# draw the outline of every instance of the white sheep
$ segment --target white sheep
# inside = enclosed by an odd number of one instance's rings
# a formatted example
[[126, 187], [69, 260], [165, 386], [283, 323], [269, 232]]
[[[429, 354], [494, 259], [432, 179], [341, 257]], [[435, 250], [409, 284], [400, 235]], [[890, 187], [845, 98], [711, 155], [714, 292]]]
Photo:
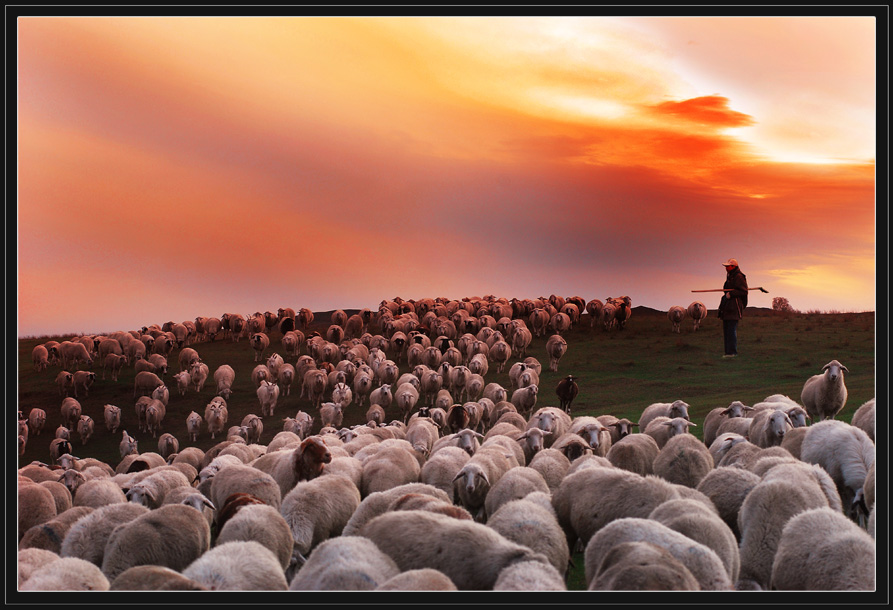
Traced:
[[82, 412], [82, 407], [79, 401], [72, 397], [65, 397], [62, 402], [60, 409], [63, 424], [71, 431], [76, 431], [77, 424], [80, 419]]
[[232, 393], [232, 388], [235, 378], [235, 373], [233, 368], [229, 365], [223, 364], [216, 369], [213, 376], [216, 386], [216, 393], [228, 401]]
[[588, 584], [588, 591], [660, 591], [664, 590], [683, 591], [699, 591], [701, 586], [685, 565], [673, 556], [668, 550], [652, 542], [634, 541], [616, 544], [608, 550], [595, 570]]
[[712, 549], [722, 561], [732, 583], [737, 582], [740, 569], [740, 558], [736, 536], [732, 530], [717, 512], [716, 507], [690, 498], [680, 498], [662, 503], [651, 512], [648, 518], [656, 521]]
[[110, 376], [113, 381], [117, 381], [121, 370], [128, 358], [122, 354], [108, 354], [103, 361], [103, 374], [102, 378], [105, 379], [106, 370], [110, 372]]
[[307, 555], [317, 545], [327, 539], [341, 535], [348, 521], [359, 506], [361, 501], [360, 491], [349, 478], [338, 475], [324, 475], [308, 481], [299, 482], [283, 499], [280, 511], [291, 529], [294, 540], [294, 554], [297, 559], [305, 564]]
[[225, 429], [228, 418], [228, 409], [224, 402], [211, 401], [206, 407], [204, 415], [204, 419], [206, 423], [212, 439]]
[[33, 408], [29, 411], [28, 418], [28, 422], [29, 434], [35, 436], [39, 436], [45, 426], [47, 417], [46, 411], [40, 408]]
[[[538, 470], [525, 466], [519, 466], [508, 470], [490, 490], [487, 494], [484, 504], [487, 524], [490, 525], [490, 518], [504, 505], [512, 501], [521, 499], [533, 492], [542, 492], [548, 496], [551, 492], [543, 476]], [[567, 567], [565, 559], [564, 565], [558, 566], [562, 571]], [[548, 509], [552, 509], [551, 504]]]
[[259, 362], [263, 361], [263, 355], [265, 351], [269, 346], [270, 342], [269, 338], [264, 332], [256, 332], [250, 336], [249, 340], [255, 352], [254, 362]]
[[667, 315], [672, 327], [672, 332], [681, 333], [681, 323], [684, 319], [686, 315], [686, 310], [683, 306], [671, 306], [668, 310]]
[[738, 516], [741, 505], [747, 495], [761, 480], [759, 476], [743, 468], [727, 466], [715, 467], [701, 480], [696, 489], [709, 497], [718, 511], [720, 516], [729, 527], [737, 539], [740, 539], [740, 531], [738, 525]]
[[320, 419], [322, 427], [332, 427], [337, 428], [341, 426], [343, 421], [343, 407], [339, 404], [327, 402], [320, 405], [319, 409]]
[[722, 422], [728, 419], [745, 417], [747, 413], [752, 411], [753, 407], [748, 406], [737, 400], [730, 403], [728, 407], [724, 408], [720, 407], [712, 409], [705, 417], [703, 424], [703, 436], [704, 444], [709, 447], [717, 437], [718, 433], [717, 431]]
[[446, 492], [426, 483], [418, 482], [403, 485], [379, 492], [375, 492], [364, 498], [359, 506], [351, 516], [342, 533], [343, 536], [357, 535], [363, 526], [377, 516], [389, 511], [394, 502], [408, 494], [426, 494], [446, 502], [450, 501], [449, 497]]
[[125, 495], [129, 501], [146, 506], [151, 509], [155, 509], [163, 504], [166, 494], [175, 487], [191, 487], [191, 482], [183, 473], [177, 470], [160, 470], [140, 480], [129, 488]]
[[279, 386], [269, 381], [264, 380], [257, 389], [256, 392], [260, 405], [262, 417], [273, 416], [278, 400], [280, 391]]
[[789, 416], [783, 411], [779, 409], [766, 409], [756, 412], [752, 419], [747, 436], [752, 443], [762, 448], [780, 445], [786, 433], [793, 428], [793, 424]]
[[807, 510], [791, 518], [783, 528], [772, 566], [770, 588], [774, 590], [822, 590], [874, 591], [876, 587], [876, 542], [863, 530], [837, 511], [824, 507]]
[[800, 459], [804, 462], [819, 465], [829, 474], [836, 484], [844, 509], [849, 516], [863, 525], [868, 515], [868, 508], [865, 504], [863, 487], [869, 470], [875, 459], [875, 445], [864, 431], [847, 423], [836, 420], [825, 420], [809, 426], [801, 448]]
[[688, 428], [698, 425], [683, 417], [678, 417], [670, 418], [662, 416], [658, 416], [649, 422], [643, 433], [654, 438], [657, 443], [658, 447], [663, 448], [669, 439], [677, 435], [684, 434], [689, 434]]
[[741, 538], [739, 547], [740, 551], [741, 566], [739, 582], [751, 587], [769, 589], [773, 560], [785, 525], [791, 517], [810, 508], [828, 507], [828, 499], [814, 479], [786, 477], [760, 481], [746, 496], [739, 511], [738, 522]]
[[64, 557], [76, 557], [90, 562], [99, 567], [101, 566], [108, 537], [115, 528], [139, 516], [149, 512], [148, 508], [142, 505], [126, 502], [120, 502], [97, 507], [73, 524], [66, 534], [61, 544], [60, 555]]
[[714, 467], [714, 462], [709, 450], [700, 440], [690, 434], [682, 434], [670, 437], [653, 461], [653, 468], [654, 474], [670, 482], [692, 488], [696, 488], [700, 482]]
[[290, 527], [278, 510], [265, 504], [248, 504], [239, 508], [235, 515], [226, 520], [220, 528], [215, 541], [215, 546], [238, 540], [243, 541], [252, 540], [271, 550], [278, 559], [283, 572], [289, 567], [292, 557], [292, 551], [294, 543]]
[[586, 580], [591, 585], [597, 577], [598, 569], [608, 552], [617, 545], [629, 542], [651, 542], [667, 550], [687, 568], [696, 579], [701, 590], [730, 591], [735, 588], [720, 557], [709, 547], [697, 542], [657, 521], [646, 518], [620, 518], [608, 524], [590, 539], [584, 551]]
[[[362, 497], [366, 497], [372, 493], [389, 489], [410, 483], [418, 482], [421, 469], [419, 454], [408, 441], [395, 439], [388, 441], [384, 441], [373, 447], [367, 447], [354, 456], [362, 461], [363, 469], [360, 489]], [[363, 455], [370, 449], [374, 449], [367, 458]]]
[[[549, 565], [548, 558], [524, 546], [510, 541], [489, 527], [470, 521], [422, 510], [386, 512], [366, 523], [359, 533], [373, 541], [377, 547], [392, 558], [401, 570], [433, 568], [447, 575], [460, 590], [492, 590], [499, 574], [505, 567], [528, 559]], [[426, 544], [419, 544], [418, 540], [424, 540]]]
[[137, 565], [154, 564], [181, 571], [210, 548], [211, 533], [207, 522], [201, 513], [190, 506], [179, 504], [171, 504], [162, 506], [137, 517], [114, 529], [110, 535], [103, 555], [102, 572], [111, 580], [128, 568]]
[[191, 442], [196, 442], [200, 433], [203, 420], [200, 414], [195, 411], [191, 411], [186, 419], [186, 423], [187, 433]]
[[851, 425], [862, 429], [869, 437], [875, 443], [875, 431], [876, 427], [875, 420], [875, 397], [860, 405], [853, 415], [851, 421]]
[[378, 591], [457, 591], [456, 585], [446, 575], [439, 571], [429, 568], [423, 568], [404, 571], [387, 580], [374, 589]]
[[502, 448], [484, 444], [468, 461], [457, 474], [454, 480], [455, 489], [454, 496], [458, 499], [458, 503], [469, 511], [479, 521], [485, 520], [485, 499], [490, 490], [500, 479], [507, 472], [512, 468], [513, 463]]
[[536, 405], [538, 390], [538, 386], [534, 384], [523, 388], [516, 389], [512, 394], [510, 401], [516, 408], [518, 412], [527, 415], [531, 413]]
[[33, 570], [29, 578], [21, 583], [18, 590], [25, 591], [105, 591], [109, 590], [109, 581], [99, 568], [93, 564], [78, 558], [70, 557], [64, 557], [50, 562]]
[[457, 446], [444, 446], [433, 452], [421, 468], [419, 476], [419, 482], [429, 485], [442, 491], [447, 495], [450, 502], [455, 502], [455, 491], [454, 480], [458, 474], [471, 457], [470, 453]]
[[823, 367], [823, 373], [810, 377], [804, 384], [801, 394], [801, 401], [812, 420], [818, 422], [828, 418], [833, 418], [845, 405], [847, 398], [847, 390], [845, 385], [843, 371], [849, 372], [847, 368], [836, 360], [832, 360]]
[[161, 424], [166, 414], [166, 408], [162, 401], [154, 399], [151, 399], [149, 403], [146, 407], [145, 415], [146, 427], [146, 432], [152, 432], [153, 438], [157, 438], [157, 433], [161, 428]]
[[77, 424], [77, 431], [82, 445], [85, 445], [91, 438], [94, 432], [95, 424], [92, 418], [86, 415], [81, 415]]
[[560, 524], [567, 534], [569, 544], [579, 538], [585, 546], [596, 533], [614, 520], [626, 517], [646, 518], [655, 507], [667, 500], [681, 497], [674, 485], [655, 476], [643, 476], [618, 468], [584, 468], [565, 476], [551, 497]]
[[384, 553], [368, 538], [359, 536], [342, 536], [322, 541], [313, 551], [291, 581], [289, 589], [299, 591], [351, 591], [376, 589], [401, 573], [394, 561]]
[[489, 516], [486, 525], [499, 533], [509, 540], [525, 546], [546, 556], [551, 564], [559, 574], [564, 575], [569, 568], [570, 553], [565, 534], [558, 522], [554, 509], [551, 504], [550, 494], [547, 490], [531, 491], [523, 496], [505, 502]]
[[636, 473], [643, 476], [653, 473], [653, 463], [660, 451], [660, 447], [657, 442], [652, 436], [642, 433], [634, 433], [626, 436], [613, 443], [605, 457], [617, 468]]
[[546, 344], [546, 351], [550, 358], [549, 371], [558, 372], [558, 366], [560, 359], [564, 356], [567, 351], [568, 347], [567, 341], [556, 333], [548, 338]]
[[681, 400], [677, 400], [672, 403], [653, 403], [644, 409], [638, 420], [639, 429], [644, 432], [647, 428], [648, 424], [656, 417], [666, 417], [671, 419], [679, 417], [690, 420], [688, 411], [689, 405], [685, 402]]
[[707, 316], [708, 311], [704, 303], [698, 301], [694, 301], [687, 307], [686, 312], [693, 321], [693, 330], [697, 331], [701, 323]]
[[273, 552], [260, 543], [252, 540], [234, 540], [215, 546], [197, 558], [182, 570], [182, 575], [200, 584], [209, 590], [253, 591], [278, 591], [287, 590], [288, 586], [284, 570], [279, 566], [279, 561]]
[[[240, 459], [238, 463], [231, 463], [224, 465], [215, 473], [211, 473], [208, 493], [205, 494], [218, 509], [218, 519], [229, 498], [234, 494], [243, 493], [252, 495], [269, 505], [279, 509], [282, 499], [279, 485], [272, 476], [252, 466], [242, 463]], [[200, 480], [209, 476], [204, 468], [199, 476]]]

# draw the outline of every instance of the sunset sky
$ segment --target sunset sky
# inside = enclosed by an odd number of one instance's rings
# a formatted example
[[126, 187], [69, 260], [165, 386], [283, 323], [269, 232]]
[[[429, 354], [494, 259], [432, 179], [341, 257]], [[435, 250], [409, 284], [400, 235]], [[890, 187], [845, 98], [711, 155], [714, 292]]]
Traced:
[[766, 307], [779, 295], [801, 310], [874, 311], [876, 291], [876, 23], [874, 17], [708, 18], [571, 17], [313, 18], [34, 18], [18, 19], [17, 63], [18, 153], [18, 336], [107, 332], [234, 312], [375, 307], [386, 298], [579, 295], [587, 300], [629, 294], [633, 303], [663, 310], [699, 299], [714, 309], [719, 295], [694, 295], [691, 290], [721, 287], [726, 274], [719, 263], [736, 256], [751, 286], [764, 286], [770, 294], [751, 292], [750, 305]]

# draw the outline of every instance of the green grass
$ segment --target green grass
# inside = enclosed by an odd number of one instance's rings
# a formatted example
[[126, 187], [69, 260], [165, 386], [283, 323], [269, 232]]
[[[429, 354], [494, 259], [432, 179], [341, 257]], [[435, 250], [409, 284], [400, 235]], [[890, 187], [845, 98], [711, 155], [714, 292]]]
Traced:
[[[749, 310], [739, 326], [739, 358], [722, 360], [722, 322], [711, 315], [695, 333], [688, 322], [680, 334], [673, 333], [665, 313], [636, 307], [626, 329], [607, 332], [588, 326], [588, 316], [565, 336], [569, 347], [556, 372], [549, 371], [544, 337], [535, 338], [527, 353], [543, 363], [537, 407], [558, 404], [554, 388], [567, 373], [577, 375], [580, 392], [572, 407], [574, 415], [599, 415], [609, 413], [636, 421], [643, 409], [653, 402], [687, 401], [696, 436], [701, 436], [703, 418], [714, 407], [725, 407], [735, 399], [750, 405], [778, 392], [799, 401], [803, 383], [834, 358], [849, 368], [845, 378], [850, 398], [838, 418], [848, 422], [857, 408], [875, 395], [875, 313], [812, 313], [779, 314], [768, 310]], [[77, 457], [94, 457], [116, 466], [120, 459], [118, 448], [122, 432], [113, 435], [104, 429], [102, 407], [108, 402], [122, 408], [122, 428], [139, 440], [139, 451], [157, 451], [157, 439], [137, 430], [133, 393], [133, 369], [124, 368], [117, 382], [101, 379], [101, 366], [96, 365], [97, 380], [88, 397], [80, 399], [84, 412], [96, 421], [96, 434], [85, 447], [76, 439], [72, 441]], [[49, 417], [43, 435], [30, 438], [19, 464], [49, 460], [49, 444], [60, 421], [61, 396], [54, 382], [59, 366], [37, 374], [31, 363], [31, 349], [52, 337], [20, 338], [18, 345], [18, 408], [26, 415], [34, 407], [44, 408]], [[237, 371], [234, 392], [229, 402], [229, 425], [238, 425], [246, 414], [261, 412], [250, 376], [255, 365], [254, 352], [247, 341], [216, 340], [192, 345], [212, 371], [227, 362]], [[212, 376], [202, 392], [179, 396], [170, 371], [165, 378], [171, 394], [163, 429], [179, 439], [181, 448], [189, 444], [184, 421], [193, 409], [203, 415], [205, 406], [216, 394]], [[266, 418], [261, 443], [268, 443], [282, 428], [282, 419], [302, 410], [317, 416], [308, 399], [299, 399], [294, 389], [289, 397], [281, 397], [273, 418]], [[344, 425], [363, 423], [367, 403], [362, 409], [354, 404], [346, 409]], [[485, 380], [510, 388], [507, 366], [501, 374], [492, 367]], [[582, 555], [574, 557], [577, 567], [569, 579], [569, 587], [581, 588]], [[314, 328], [323, 334], [329, 323], [329, 312], [317, 313]], [[273, 333], [267, 355], [283, 352], [278, 332]], [[217, 443], [204, 431], [195, 445], [205, 450]], [[169, 358], [171, 372], [178, 371], [176, 348]], [[393, 406], [386, 412], [390, 420], [401, 416]], [[408, 369], [404, 361], [400, 373]]]

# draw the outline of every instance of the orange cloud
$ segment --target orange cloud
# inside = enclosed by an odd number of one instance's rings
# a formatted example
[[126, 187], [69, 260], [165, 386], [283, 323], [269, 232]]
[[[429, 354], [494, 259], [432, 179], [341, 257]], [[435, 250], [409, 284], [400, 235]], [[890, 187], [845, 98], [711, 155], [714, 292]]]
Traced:
[[658, 115], [676, 117], [702, 125], [718, 128], [729, 128], [749, 126], [755, 123], [753, 118], [745, 114], [729, 109], [729, 99], [719, 96], [704, 96], [676, 102], [669, 101], [650, 106], [650, 110]]

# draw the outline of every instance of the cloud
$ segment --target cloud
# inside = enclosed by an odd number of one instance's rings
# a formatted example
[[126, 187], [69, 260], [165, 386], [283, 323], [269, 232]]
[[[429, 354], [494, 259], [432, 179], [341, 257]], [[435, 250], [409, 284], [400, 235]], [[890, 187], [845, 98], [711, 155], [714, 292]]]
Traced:
[[755, 124], [754, 117], [729, 109], [729, 99], [719, 96], [703, 96], [678, 102], [669, 101], [648, 107], [656, 115], [674, 117], [702, 125], [718, 128], [732, 128], [743, 127]]

